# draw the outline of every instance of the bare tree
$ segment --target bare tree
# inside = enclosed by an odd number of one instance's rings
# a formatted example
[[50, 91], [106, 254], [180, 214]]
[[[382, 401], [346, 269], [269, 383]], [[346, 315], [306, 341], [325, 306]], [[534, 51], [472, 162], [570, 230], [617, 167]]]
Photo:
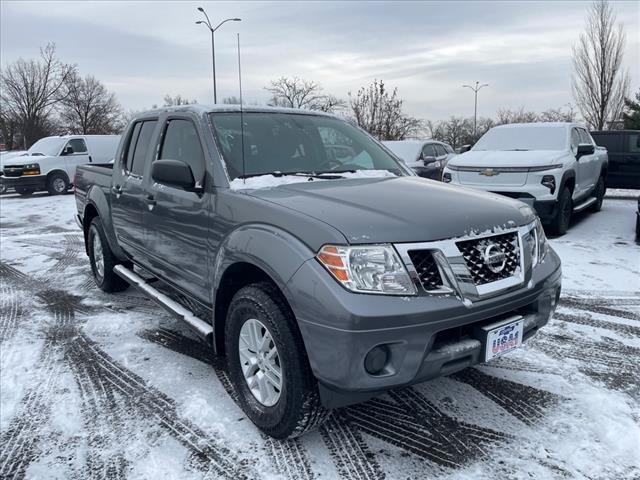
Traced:
[[167, 94], [164, 98], [164, 107], [167, 107], [185, 105], [196, 104], [197, 102], [195, 99], [191, 100], [183, 97], [179, 94], [172, 97], [171, 95]]
[[574, 74], [572, 80], [573, 95], [584, 118], [592, 128], [600, 130], [607, 127], [607, 122], [619, 120], [624, 106], [624, 100], [629, 88], [629, 77], [622, 67], [625, 43], [625, 35], [622, 24], [616, 25], [616, 16], [607, 0], [598, 0], [591, 5], [586, 21], [586, 31], [580, 35], [579, 42], [573, 49], [573, 60]]
[[507, 108], [499, 109], [497, 113], [497, 117], [495, 122], [497, 125], [515, 123], [527, 123], [536, 122], [538, 119], [538, 115], [534, 112], [525, 110], [524, 107], [520, 107], [518, 110], [514, 110]]
[[66, 89], [68, 93], [61, 102], [61, 108], [59, 113], [61, 121], [69, 133], [78, 134], [110, 134], [119, 133], [123, 127], [122, 110], [114, 94], [107, 91], [103, 84], [91, 75], [82, 78], [77, 75], [73, 75], [68, 78]]
[[272, 95], [268, 105], [282, 107], [324, 111], [325, 112], [333, 112], [346, 106], [345, 101], [334, 96], [323, 93], [323, 88], [316, 82], [303, 79], [295, 77], [282, 77], [269, 83], [271, 84], [264, 88]]
[[13, 63], [6, 66], [0, 77], [0, 100], [2, 104], [3, 115], [18, 119], [24, 140], [24, 146], [28, 147], [41, 137], [51, 134], [53, 109], [60, 100], [64, 98], [67, 93], [65, 87], [69, 77], [75, 73], [75, 66], [62, 63], [55, 55], [55, 44], [51, 43], [40, 50], [41, 58], [37, 60], [28, 60], [20, 59]]
[[397, 88], [390, 92], [386, 88], [383, 81], [374, 80], [368, 87], [362, 87], [354, 97], [349, 91], [350, 107], [358, 125], [380, 140], [402, 140], [415, 135], [423, 128], [423, 122], [402, 112], [403, 101], [397, 97]]

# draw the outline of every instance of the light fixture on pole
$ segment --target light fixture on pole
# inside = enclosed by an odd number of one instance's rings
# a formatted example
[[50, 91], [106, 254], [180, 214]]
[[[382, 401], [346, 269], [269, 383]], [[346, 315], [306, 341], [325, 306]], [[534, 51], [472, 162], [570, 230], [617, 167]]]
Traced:
[[201, 6], [196, 9], [205, 15], [206, 21], [199, 20], [194, 23], [199, 24], [205, 25], [209, 29], [211, 33], [212, 55], [213, 84], [213, 90], [214, 104], [217, 103], [216, 75], [215, 58], [215, 41], [214, 37], [215, 31], [219, 29], [224, 23], [231, 21], [241, 21], [241, 18], [228, 18], [219, 23], [216, 27], [213, 27], [208, 16], [206, 12]]
[[474, 91], [475, 96], [474, 105], [474, 138], [476, 137], [477, 133], [477, 101], [478, 91], [482, 88], [486, 86], [490, 86], [488, 84], [484, 84], [480, 85], [478, 81], [476, 81], [475, 86], [476, 87], [473, 87], [469, 85], [465, 85], [461, 86], [464, 88], [469, 88]]

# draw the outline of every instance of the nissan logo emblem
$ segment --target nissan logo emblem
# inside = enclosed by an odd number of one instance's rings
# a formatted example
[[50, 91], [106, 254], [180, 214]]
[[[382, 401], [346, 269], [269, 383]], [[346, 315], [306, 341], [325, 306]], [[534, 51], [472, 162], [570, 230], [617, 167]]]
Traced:
[[498, 244], [492, 243], [486, 247], [483, 253], [483, 260], [485, 264], [492, 272], [496, 273], [500, 273], [504, 268], [506, 264], [506, 255]]

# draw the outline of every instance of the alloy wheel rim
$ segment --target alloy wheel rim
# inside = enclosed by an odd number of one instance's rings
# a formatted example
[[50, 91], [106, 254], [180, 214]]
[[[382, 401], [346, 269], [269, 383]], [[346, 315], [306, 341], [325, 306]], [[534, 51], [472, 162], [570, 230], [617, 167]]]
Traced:
[[65, 184], [64, 180], [60, 178], [55, 178], [53, 184], [54, 190], [57, 192], [61, 192], [65, 190]]
[[238, 344], [240, 362], [244, 378], [251, 392], [258, 402], [265, 406], [274, 406], [278, 401], [282, 391], [282, 366], [277, 348], [270, 332], [264, 324], [257, 319], [249, 318], [241, 327]]
[[103, 250], [100, 238], [97, 233], [93, 232], [93, 251], [94, 263], [96, 271], [100, 279], [104, 277], [104, 261]]

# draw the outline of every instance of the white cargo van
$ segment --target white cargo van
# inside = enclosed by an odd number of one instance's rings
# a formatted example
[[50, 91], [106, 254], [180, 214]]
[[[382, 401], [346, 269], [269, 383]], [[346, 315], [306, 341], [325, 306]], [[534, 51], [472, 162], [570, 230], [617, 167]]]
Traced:
[[113, 159], [120, 139], [120, 135], [69, 135], [41, 138], [24, 155], [8, 159], [2, 162], [2, 171], [0, 175], [0, 187], [4, 190], [12, 188], [21, 195], [29, 195], [36, 191], [46, 190], [53, 195], [65, 193], [72, 184], [76, 167], [83, 164], [92, 163], [106, 163]]

